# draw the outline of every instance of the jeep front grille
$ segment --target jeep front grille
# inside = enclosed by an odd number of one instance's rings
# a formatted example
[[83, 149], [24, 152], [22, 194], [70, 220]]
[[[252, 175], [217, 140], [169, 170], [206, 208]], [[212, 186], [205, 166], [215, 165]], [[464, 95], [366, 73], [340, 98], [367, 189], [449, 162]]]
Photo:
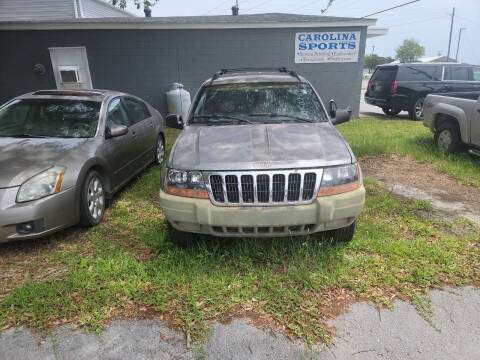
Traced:
[[221, 172], [210, 172], [204, 173], [208, 191], [211, 200], [215, 205], [224, 206], [236, 206], [240, 205], [255, 206], [272, 206], [286, 204], [307, 204], [313, 202], [318, 191], [322, 175], [322, 169], [312, 169], [310, 170], [270, 171]]

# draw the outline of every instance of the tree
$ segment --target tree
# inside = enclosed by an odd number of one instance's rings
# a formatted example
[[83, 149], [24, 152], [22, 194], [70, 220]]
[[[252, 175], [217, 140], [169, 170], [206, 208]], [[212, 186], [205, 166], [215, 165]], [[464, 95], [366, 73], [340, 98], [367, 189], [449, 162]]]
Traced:
[[112, 5], [120, 7], [121, 9], [125, 9], [127, 6], [127, 2], [130, 1], [135, 5], [137, 9], [140, 9], [143, 3], [143, 7], [146, 9], [150, 8], [157, 4], [159, 0], [109, 0]]
[[368, 69], [375, 69], [377, 65], [388, 63], [392, 62], [394, 59], [390, 57], [384, 57], [374, 54], [367, 54], [369, 55], [365, 55], [364, 62], [364, 67]]
[[405, 39], [401, 45], [396, 49], [396, 59], [400, 60], [400, 62], [412, 62], [416, 61], [419, 57], [424, 55], [426, 49], [413, 39]]

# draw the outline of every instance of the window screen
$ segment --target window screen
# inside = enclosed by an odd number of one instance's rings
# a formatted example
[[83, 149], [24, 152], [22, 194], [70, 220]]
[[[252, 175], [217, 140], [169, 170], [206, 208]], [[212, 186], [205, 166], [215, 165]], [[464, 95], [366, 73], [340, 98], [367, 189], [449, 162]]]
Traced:
[[78, 83], [79, 81], [78, 77], [77, 76], [77, 71], [73, 70], [61, 70], [60, 73], [61, 78], [63, 83]]
[[403, 66], [399, 68], [398, 79], [400, 81], [440, 81], [442, 76], [442, 66]]

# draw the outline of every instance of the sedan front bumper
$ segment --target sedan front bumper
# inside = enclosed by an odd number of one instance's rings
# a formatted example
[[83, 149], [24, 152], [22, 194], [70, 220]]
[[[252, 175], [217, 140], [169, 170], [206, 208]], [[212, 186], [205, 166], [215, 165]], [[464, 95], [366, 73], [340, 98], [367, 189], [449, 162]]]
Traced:
[[365, 190], [363, 186], [356, 190], [341, 194], [317, 198], [313, 203], [305, 205], [297, 205], [269, 207], [223, 207], [213, 205], [209, 199], [197, 199], [170, 195], [160, 189], [160, 205], [166, 217], [175, 228], [182, 231], [207, 234], [217, 236], [228, 236], [267, 237], [297, 235], [301, 235], [340, 228], [350, 225], [360, 213], [365, 203]]
[[[13, 187], [0, 189], [0, 243], [17, 240], [29, 239], [41, 237], [78, 223], [79, 219], [79, 208], [77, 200], [77, 188], [73, 187], [62, 191], [56, 194], [37, 200], [21, 203], [16, 203], [16, 198], [19, 187]], [[27, 231], [22, 226], [27, 223], [32, 226], [32, 231]]]

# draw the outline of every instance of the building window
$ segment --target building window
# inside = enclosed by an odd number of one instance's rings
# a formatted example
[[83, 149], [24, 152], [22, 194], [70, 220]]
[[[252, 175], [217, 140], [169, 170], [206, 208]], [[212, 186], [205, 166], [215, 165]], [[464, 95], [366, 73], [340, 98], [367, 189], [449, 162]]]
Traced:
[[75, 66], [59, 66], [59, 71], [61, 79], [62, 84], [75, 83], [80, 83], [79, 68]]

